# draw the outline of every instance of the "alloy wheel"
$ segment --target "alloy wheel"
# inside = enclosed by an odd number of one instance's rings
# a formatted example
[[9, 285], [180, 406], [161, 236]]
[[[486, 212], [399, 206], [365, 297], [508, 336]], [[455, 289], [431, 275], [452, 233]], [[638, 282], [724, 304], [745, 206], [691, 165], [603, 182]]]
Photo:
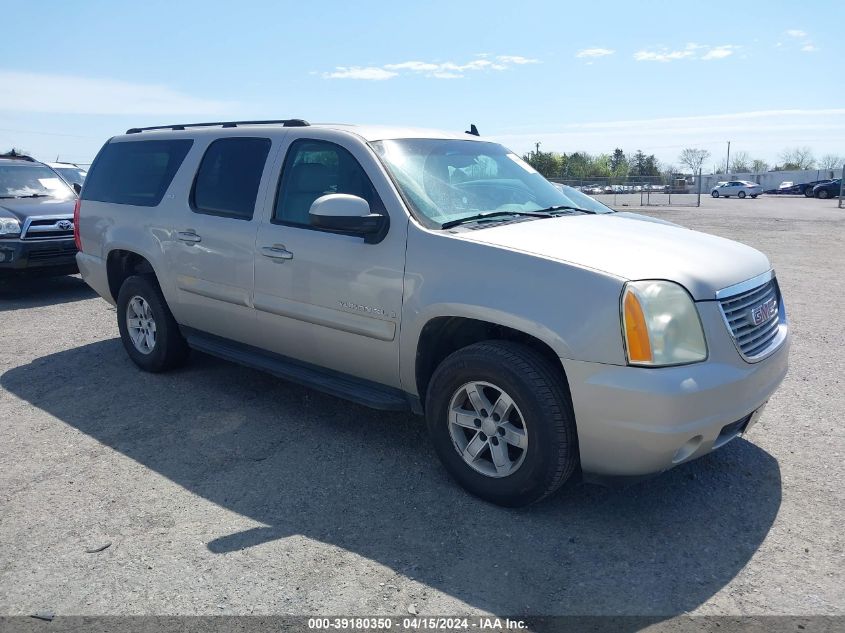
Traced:
[[455, 391], [450, 401], [448, 412], [449, 431], [454, 447], [465, 463], [478, 472], [489, 477], [497, 478], [509, 476], [522, 466], [528, 450], [528, 431], [521, 412], [512, 398], [501, 388], [488, 382], [474, 381], [465, 384]]
[[156, 343], [156, 323], [149, 304], [143, 297], [135, 295], [131, 298], [127, 305], [126, 312], [126, 319], [127, 331], [135, 349], [144, 354], [152, 353]]

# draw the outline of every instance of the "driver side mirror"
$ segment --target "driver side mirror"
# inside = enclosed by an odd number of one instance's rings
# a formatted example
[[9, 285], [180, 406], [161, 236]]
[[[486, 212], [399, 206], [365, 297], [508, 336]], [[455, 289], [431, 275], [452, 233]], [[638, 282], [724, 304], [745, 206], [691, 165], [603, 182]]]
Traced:
[[312, 204], [309, 210], [310, 224], [315, 227], [363, 237], [367, 243], [374, 243], [380, 240], [384, 235], [388, 221], [387, 216], [371, 213], [368, 202], [360, 197], [347, 194], [327, 194], [316, 199]]

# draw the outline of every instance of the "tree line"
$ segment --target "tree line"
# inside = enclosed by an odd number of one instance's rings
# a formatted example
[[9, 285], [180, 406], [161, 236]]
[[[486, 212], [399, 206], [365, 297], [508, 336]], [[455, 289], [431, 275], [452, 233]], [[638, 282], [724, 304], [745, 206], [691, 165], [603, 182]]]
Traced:
[[[612, 152], [593, 155], [579, 150], [570, 154], [539, 151], [539, 143], [537, 150], [523, 155], [523, 159], [547, 178], [581, 180], [594, 178], [620, 180], [635, 178], [668, 178], [678, 173], [697, 174], [704, 169], [712, 155], [707, 149], [685, 148], [679, 154], [677, 164], [660, 162], [653, 153], [648, 155], [640, 150], [628, 155], [619, 147]], [[754, 158], [746, 151], [736, 151], [731, 155], [729, 164], [713, 164], [713, 173], [719, 174], [814, 169], [833, 169], [842, 167], [845, 157], [828, 153], [817, 160], [809, 147], [786, 148], [779, 156], [780, 162], [773, 165], [762, 159]]]

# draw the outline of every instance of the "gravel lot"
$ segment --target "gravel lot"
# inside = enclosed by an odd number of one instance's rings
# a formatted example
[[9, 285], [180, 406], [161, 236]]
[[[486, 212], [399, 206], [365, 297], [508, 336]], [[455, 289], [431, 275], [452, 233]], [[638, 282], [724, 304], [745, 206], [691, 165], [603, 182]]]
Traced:
[[702, 208], [648, 209], [642, 212], [750, 244], [768, 253], [778, 272], [794, 335], [790, 374], [748, 439], [736, 440], [709, 456], [621, 492], [588, 485], [569, 486], [548, 501], [525, 510], [504, 510], [473, 499], [452, 483], [438, 463], [418, 417], [371, 411], [198, 353], [184, 370], [164, 375], [142, 374], [128, 359], [119, 343], [114, 311], [75, 277], [0, 285], [0, 614], [26, 614], [45, 610], [63, 614], [407, 614], [412, 604], [420, 614], [784, 614], [844, 614], [845, 436], [845, 335], [840, 298], [845, 294], [845, 213], [832, 201], [766, 198], [737, 200], [703, 198]]

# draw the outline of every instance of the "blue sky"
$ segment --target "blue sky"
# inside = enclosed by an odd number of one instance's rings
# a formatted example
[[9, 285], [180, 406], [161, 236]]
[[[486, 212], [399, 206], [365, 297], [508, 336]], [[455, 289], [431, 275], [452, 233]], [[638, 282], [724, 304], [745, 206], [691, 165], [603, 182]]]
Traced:
[[785, 146], [811, 146], [816, 155], [845, 153], [845, 43], [841, 32], [845, 11], [843, 2], [622, 2], [367, 2], [190, 2], [149, 0], [132, 4], [105, 0], [65, 2], [3, 0], [4, 35], [0, 50], [0, 149], [21, 146], [42, 159], [88, 162], [107, 138], [133, 126], [204, 120], [301, 117], [309, 120], [396, 124], [463, 130], [473, 121], [484, 135], [523, 153], [540, 140], [542, 150], [593, 152], [642, 149], [671, 164], [685, 145], [710, 149], [713, 162], [723, 159], [727, 139], [732, 149], [774, 162]]

